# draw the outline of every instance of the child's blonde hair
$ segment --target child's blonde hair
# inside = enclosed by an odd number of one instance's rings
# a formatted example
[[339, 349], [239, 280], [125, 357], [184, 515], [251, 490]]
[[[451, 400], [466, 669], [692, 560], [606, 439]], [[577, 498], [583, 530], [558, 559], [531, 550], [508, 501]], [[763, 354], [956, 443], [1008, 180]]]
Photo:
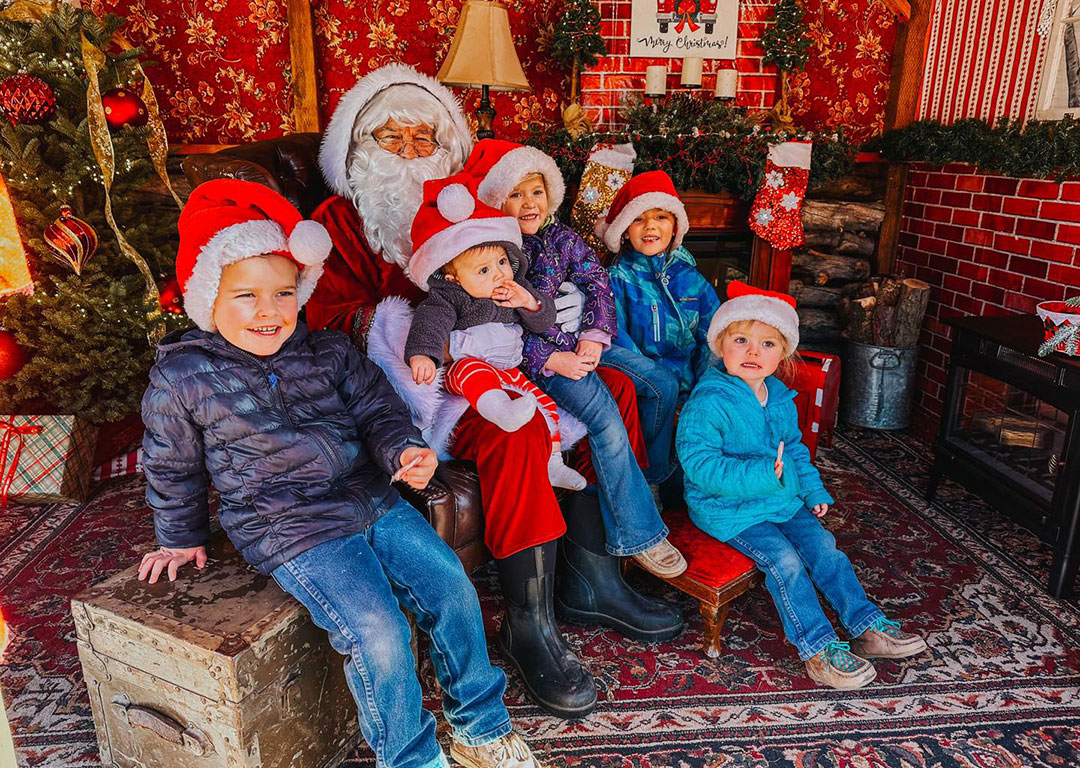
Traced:
[[787, 382], [793, 378], [799, 359], [797, 351], [791, 347], [787, 338], [775, 327], [761, 321], [748, 319], [731, 322], [713, 341], [711, 350], [718, 358], [722, 356], [723, 343], [732, 335], [749, 331], [755, 323], [760, 323], [773, 329], [781, 342], [783, 354], [777, 368], [776, 375]]

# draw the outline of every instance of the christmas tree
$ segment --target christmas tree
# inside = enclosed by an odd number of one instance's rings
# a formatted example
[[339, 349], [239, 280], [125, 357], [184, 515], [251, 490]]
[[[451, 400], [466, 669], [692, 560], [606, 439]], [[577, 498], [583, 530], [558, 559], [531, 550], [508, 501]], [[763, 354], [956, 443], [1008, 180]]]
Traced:
[[[166, 328], [157, 300], [157, 286], [171, 278], [178, 206], [156, 204], [146, 190], [155, 184], [162, 188], [153, 159], [164, 169], [164, 140], [154, 119], [146, 126], [145, 103], [138, 97], [143, 81], [137, 49], [130, 49], [117, 34], [124, 20], [112, 15], [101, 18], [63, 4], [48, 10], [22, 2], [0, 14], [0, 110], [7, 119], [0, 127], [0, 174], [7, 182], [34, 283], [32, 293], [16, 293], [0, 298], [0, 326], [11, 332], [30, 360], [11, 377], [0, 381], [0, 413], [75, 413], [95, 423], [116, 420], [137, 409], [154, 353], [154, 342]], [[99, 160], [111, 136], [115, 174], [110, 193], [112, 214], [125, 243], [114, 232], [107, 217], [106, 175]]]
[[570, 104], [563, 109], [564, 125], [572, 135], [577, 136], [591, 131], [592, 126], [578, 103], [579, 76], [582, 69], [596, 64], [600, 56], [606, 55], [607, 51], [604, 39], [600, 32], [600, 14], [592, 0], [567, 0], [554, 31], [551, 46], [552, 59], [571, 70], [571, 83]]
[[780, 101], [775, 109], [776, 121], [779, 127], [789, 128], [791, 124], [791, 115], [788, 101], [789, 93], [788, 79], [790, 74], [801, 71], [808, 61], [810, 40], [806, 33], [806, 27], [804, 21], [805, 12], [798, 0], [780, 0], [774, 8], [774, 24], [762, 35], [762, 45], [765, 52], [763, 58], [764, 64], [774, 64], [780, 72], [781, 84]]

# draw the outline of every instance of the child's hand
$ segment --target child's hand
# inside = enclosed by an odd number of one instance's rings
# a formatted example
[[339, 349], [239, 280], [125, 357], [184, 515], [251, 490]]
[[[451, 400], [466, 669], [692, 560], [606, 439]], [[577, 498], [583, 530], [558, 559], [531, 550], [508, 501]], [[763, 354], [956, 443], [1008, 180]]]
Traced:
[[783, 472], [783, 463], [782, 459], [783, 453], [784, 443], [780, 442], [778, 447], [777, 456], [774, 465], [774, 471], [778, 480], [780, 480]]
[[146, 580], [149, 575], [148, 583], [153, 585], [157, 582], [162, 571], [167, 569], [168, 581], [175, 581], [179, 567], [193, 560], [199, 569], [203, 569], [207, 562], [207, 554], [204, 546], [190, 548], [177, 549], [162, 547], [155, 551], [147, 553], [142, 559], [138, 573], [138, 580]]
[[401, 467], [392, 479], [403, 481], [413, 488], [422, 489], [426, 487], [431, 479], [438, 464], [436, 452], [429, 448], [409, 447], [403, 451], [399, 459]]
[[825, 503], [822, 503], [815, 506], [811, 510], [816, 517], [820, 518], [824, 517], [828, 513], [829, 505]]
[[581, 339], [578, 343], [575, 350], [577, 355], [592, 362], [594, 367], [598, 365], [602, 354], [604, 350], [604, 346], [599, 342]]
[[499, 306], [515, 308], [523, 308], [530, 311], [536, 311], [540, 305], [537, 299], [521, 285], [512, 280], [496, 287], [492, 294], [492, 300]]
[[410, 367], [414, 382], [418, 384], [430, 384], [435, 380], [436, 370], [435, 364], [427, 355], [413, 355], [410, 359]]
[[544, 366], [555, 373], [575, 381], [583, 378], [596, 367], [596, 363], [573, 352], [565, 351], [559, 351], [551, 354]]

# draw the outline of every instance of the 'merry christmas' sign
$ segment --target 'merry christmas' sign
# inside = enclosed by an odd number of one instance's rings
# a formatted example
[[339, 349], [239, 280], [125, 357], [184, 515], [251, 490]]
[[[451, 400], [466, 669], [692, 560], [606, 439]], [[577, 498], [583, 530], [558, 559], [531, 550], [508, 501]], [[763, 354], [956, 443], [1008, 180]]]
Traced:
[[739, 0], [632, 0], [630, 56], [680, 58], [686, 56], [697, 56], [709, 59], [735, 59]]

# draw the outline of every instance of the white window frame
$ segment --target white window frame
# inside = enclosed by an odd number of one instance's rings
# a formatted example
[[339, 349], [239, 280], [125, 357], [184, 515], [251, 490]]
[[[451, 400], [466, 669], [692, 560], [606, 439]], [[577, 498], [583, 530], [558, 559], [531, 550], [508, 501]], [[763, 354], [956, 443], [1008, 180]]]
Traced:
[[1056, 6], [1039, 85], [1039, 93], [1035, 113], [1036, 120], [1060, 120], [1066, 116], [1080, 117], [1080, 107], [1063, 107], [1053, 105], [1054, 94], [1063, 57], [1061, 50], [1064, 44], [1064, 27], [1067, 22], [1080, 22], [1080, 8], [1073, 16], [1066, 16], [1066, 12], [1070, 4], [1070, 0], [1057, 0]]

